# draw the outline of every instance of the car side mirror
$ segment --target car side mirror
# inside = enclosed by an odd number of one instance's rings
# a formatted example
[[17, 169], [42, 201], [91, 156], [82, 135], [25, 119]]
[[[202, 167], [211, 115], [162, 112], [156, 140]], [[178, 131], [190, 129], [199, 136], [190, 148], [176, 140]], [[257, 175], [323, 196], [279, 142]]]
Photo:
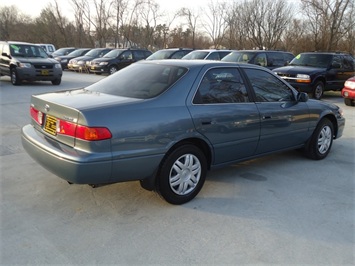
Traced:
[[5, 52], [4, 53], [3, 51], [2, 56], [7, 56], [5, 57], [11, 58], [10, 55]]
[[297, 95], [297, 101], [300, 102], [307, 102], [309, 98], [308, 94], [304, 92], [299, 92]]

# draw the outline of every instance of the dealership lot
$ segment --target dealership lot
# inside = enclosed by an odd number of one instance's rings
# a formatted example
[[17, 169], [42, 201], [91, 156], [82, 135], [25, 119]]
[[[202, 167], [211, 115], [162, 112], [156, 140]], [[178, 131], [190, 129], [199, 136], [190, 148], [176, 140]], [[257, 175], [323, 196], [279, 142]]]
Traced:
[[327, 264], [354, 265], [354, 224], [355, 210], [354, 206], [355, 136], [355, 108], [344, 105], [339, 93], [327, 93], [323, 100], [335, 103], [343, 108], [347, 120], [343, 137], [334, 141], [331, 153], [324, 161], [311, 161], [295, 150], [234, 165], [208, 173], [205, 185], [195, 200], [181, 206], [171, 206], [154, 193], [143, 190], [138, 182], [122, 183], [94, 188], [84, 185], [69, 185], [34, 162], [23, 150], [20, 139], [20, 129], [29, 122], [29, 103], [31, 94], [82, 87], [105, 77], [65, 71], [61, 86], [54, 86], [47, 82], [41, 82], [12, 86], [8, 77], [1, 77], [0, 86], [1, 117], [0, 122], [1, 227], [1, 265], [23, 264], [36, 265], [56, 264], [177, 265], [275, 264], [322, 265]]

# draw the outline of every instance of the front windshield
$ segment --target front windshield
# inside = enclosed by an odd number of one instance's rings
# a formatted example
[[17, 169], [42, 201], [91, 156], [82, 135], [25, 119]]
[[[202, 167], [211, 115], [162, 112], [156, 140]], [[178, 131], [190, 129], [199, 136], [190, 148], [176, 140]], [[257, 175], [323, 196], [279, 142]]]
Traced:
[[251, 52], [232, 52], [221, 59], [221, 61], [232, 62], [236, 62], [247, 63], [254, 57], [255, 53]]
[[74, 57], [79, 56], [80, 56], [85, 49], [77, 49], [79, 50], [75, 50], [68, 54], [68, 56], [76, 56]]
[[207, 56], [209, 52], [201, 51], [194, 51], [196, 52], [192, 52], [184, 56], [182, 59], [203, 59]]
[[100, 49], [94, 49], [85, 54], [87, 56], [95, 57], [99, 55], [100, 54], [102, 50]]
[[122, 53], [123, 50], [121, 49], [117, 49], [113, 50], [104, 55], [103, 58], [113, 58], [118, 57], [119, 54]]
[[331, 63], [332, 59], [332, 55], [330, 54], [307, 53], [306, 53], [305, 53], [297, 55], [292, 61], [291, 61], [289, 65], [302, 66], [309, 66], [314, 67], [327, 68]]
[[161, 50], [159, 51], [158, 51], [154, 53], [147, 58], [145, 59], [148, 60], [157, 60], [166, 59], [170, 57], [173, 52], [174, 54], [174, 51], [166, 50]]
[[48, 57], [47, 53], [43, 50], [43, 48], [38, 45], [24, 44], [11, 44], [10, 47], [10, 52], [12, 56], [21, 57], [33, 57], [44, 58], [48, 58]]
[[187, 72], [186, 68], [168, 65], [158, 64], [153, 64], [135, 63], [103, 79], [96, 83], [87, 87], [86, 90], [119, 96], [133, 98], [145, 99], [152, 98], [162, 93], [178, 80]]

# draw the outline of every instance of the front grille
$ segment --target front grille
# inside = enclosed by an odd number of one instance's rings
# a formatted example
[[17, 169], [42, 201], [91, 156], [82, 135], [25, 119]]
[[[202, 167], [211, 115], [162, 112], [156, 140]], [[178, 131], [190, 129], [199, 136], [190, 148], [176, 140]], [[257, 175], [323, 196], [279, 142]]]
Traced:
[[41, 69], [39, 70], [43, 69], [53, 69], [54, 65], [52, 64], [33, 64], [37, 71], [37, 69]]

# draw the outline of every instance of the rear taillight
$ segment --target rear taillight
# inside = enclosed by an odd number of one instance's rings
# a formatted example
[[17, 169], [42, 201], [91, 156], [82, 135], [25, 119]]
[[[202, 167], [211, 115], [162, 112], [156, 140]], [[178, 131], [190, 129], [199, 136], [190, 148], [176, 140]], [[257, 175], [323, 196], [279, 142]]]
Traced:
[[89, 141], [95, 141], [109, 139], [113, 136], [112, 135], [108, 128], [102, 127], [89, 127], [81, 125], [78, 125], [74, 123], [67, 121], [58, 119], [57, 122], [57, 134], [65, 135], [74, 137], [75, 138], [81, 139]]
[[40, 125], [44, 124], [43, 123], [43, 113], [40, 111], [36, 109], [32, 106], [30, 106], [30, 112], [31, 116], [36, 122], [37, 123]]
[[[80, 125], [75, 123], [60, 119], [56, 119], [56, 133], [62, 135], [70, 136], [76, 138], [89, 141], [95, 141], [109, 139], [113, 136], [112, 135], [108, 128], [102, 127], [91, 127]], [[42, 112], [38, 110], [31, 106], [30, 111], [31, 117], [35, 120], [38, 125], [43, 125], [43, 118], [44, 116]]]

